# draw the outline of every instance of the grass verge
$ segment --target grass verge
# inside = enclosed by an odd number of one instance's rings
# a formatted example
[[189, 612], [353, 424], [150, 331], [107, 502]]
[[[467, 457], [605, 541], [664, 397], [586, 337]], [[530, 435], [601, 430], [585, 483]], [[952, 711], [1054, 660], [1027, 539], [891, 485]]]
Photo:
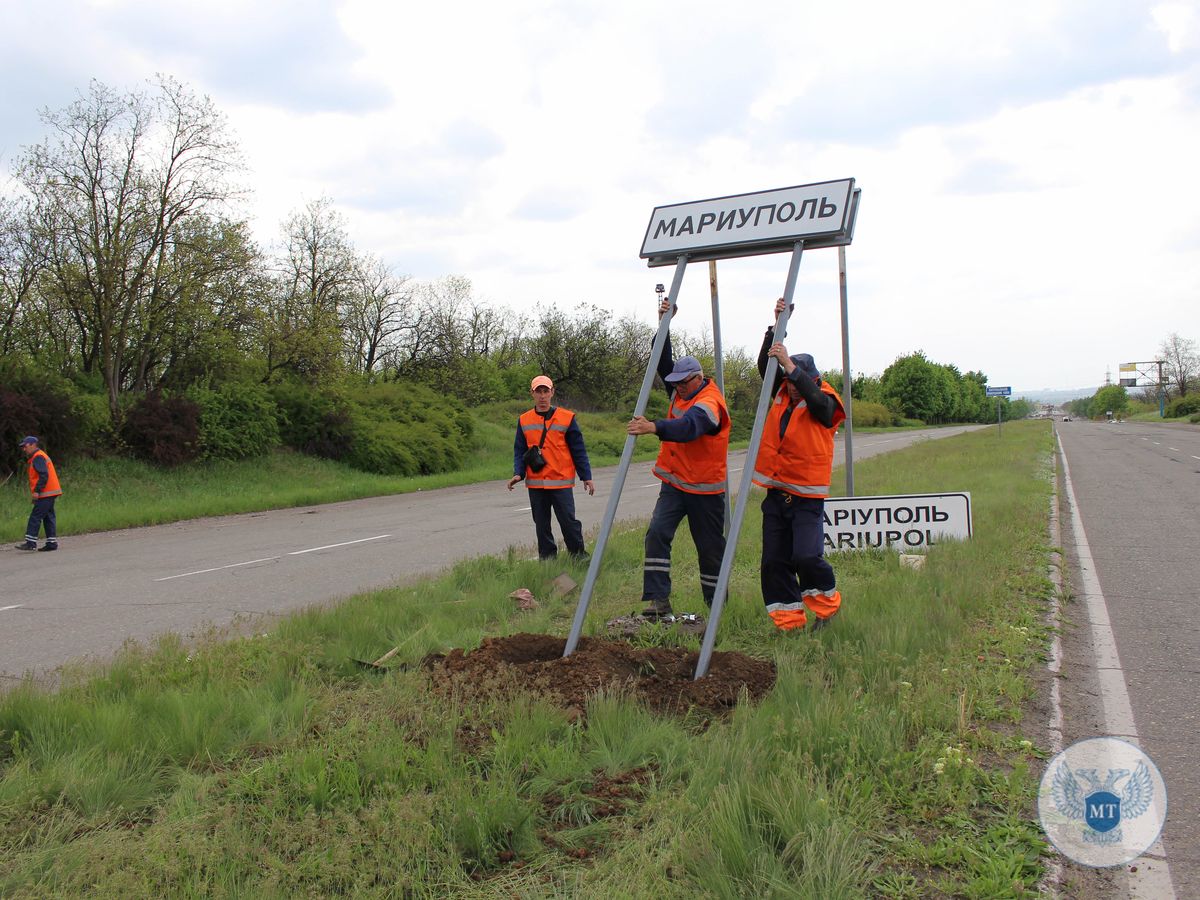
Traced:
[[[430, 651], [477, 644], [485, 635], [529, 631], [565, 634], [573, 611], [571, 599], [549, 599], [548, 584], [560, 569], [511, 557], [477, 559], [418, 585], [378, 592], [288, 618], [271, 634], [188, 649], [170, 638], [151, 648], [130, 648], [105, 670], [70, 672], [54, 694], [26, 685], [0, 698], [0, 895], [326, 896], [841, 897], [1034, 896], [1044, 849], [1033, 815], [1037, 750], [1022, 731], [1022, 711], [1046, 637], [1043, 622], [1052, 436], [1044, 422], [944, 439], [860, 463], [855, 469], [863, 494], [970, 490], [976, 531], [971, 542], [938, 545], [922, 570], [901, 569], [894, 554], [876, 551], [834, 558], [846, 607], [834, 625], [817, 634], [778, 634], [758, 606], [756, 505], [743, 531], [719, 647], [772, 657], [781, 674], [770, 696], [719, 721], [658, 717], [618, 693], [596, 696], [581, 721], [530, 695], [472, 702], [431, 695], [420, 670], [370, 674], [350, 663], [401, 644], [398, 660], [414, 662]], [[623, 525], [612, 537], [589, 619], [591, 632], [638, 603], [642, 529]], [[682, 535], [675, 550], [677, 608], [699, 611], [699, 588], [691, 543]], [[507, 593], [523, 585], [547, 600], [538, 610], [517, 613]]]

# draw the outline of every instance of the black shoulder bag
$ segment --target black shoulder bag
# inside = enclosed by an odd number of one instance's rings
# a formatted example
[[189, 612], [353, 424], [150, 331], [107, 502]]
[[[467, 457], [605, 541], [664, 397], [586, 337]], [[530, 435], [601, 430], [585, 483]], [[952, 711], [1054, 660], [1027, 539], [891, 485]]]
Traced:
[[545, 442], [548, 431], [548, 423], [554, 413], [553, 409], [548, 416], [543, 417], [543, 432], [540, 440], [538, 444], [528, 448], [524, 456], [524, 461], [526, 468], [534, 472], [540, 472], [547, 464], [541, 449]]

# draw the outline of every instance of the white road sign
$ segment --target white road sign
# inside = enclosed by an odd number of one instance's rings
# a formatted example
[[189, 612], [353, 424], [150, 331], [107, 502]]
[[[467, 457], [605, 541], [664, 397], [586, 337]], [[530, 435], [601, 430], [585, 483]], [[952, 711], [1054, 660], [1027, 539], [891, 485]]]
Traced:
[[825, 502], [824, 541], [826, 551], [851, 550], [885, 547], [900, 549], [926, 549], [945, 539], [967, 540], [971, 537], [972, 523], [969, 492], [958, 493], [827, 498]]
[[832, 246], [851, 243], [858, 193], [851, 178], [839, 180], [658, 207], [654, 210], [643, 241], [640, 257], [650, 259], [650, 266], [674, 263], [683, 252], [698, 260], [790, 250], [795, 241], [804, 240], [807, 246]]

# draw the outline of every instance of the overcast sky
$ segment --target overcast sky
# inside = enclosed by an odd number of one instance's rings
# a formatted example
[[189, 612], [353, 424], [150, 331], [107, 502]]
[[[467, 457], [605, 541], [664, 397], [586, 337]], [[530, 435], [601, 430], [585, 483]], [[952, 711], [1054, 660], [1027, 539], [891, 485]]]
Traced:
[[[45, 137], [38, 110], [66, 107], [92, 79], [127, 90], [163, 72], [210, 96], [228, 118], [249, 162], [250, 217], [262, 242], [276, 241], [283, 217], [308, 201], [327, 195], [347, 219], [355, 244], [420, 280], [465, 274], [480, 299], [518, 309], [587, 303], [653, 320], [655, 283], [670, 280], [671, 269], [648, 269], [637, 253], [654, 206], [852, 176], [863, 193], [856, 235], [848, 254], [852, 370], [878, 374], [897, 356], [916, 351], [1019, 389], [1096, 387], [1123, 362], [1151, 359], [1171, 331], [1200, 342], [1200, 2], [1095, 0], [731, 3], [727, 0], [461, 3], [181, 0], [0, 0], [0, 176], [6, 178], [22, 147]], [[719, 263], [723, 340], [756, 351], [788, 269], [786, 255]], [[812, 352], [822, 369], [841, 366], [837, 250], [820, 250], [803, 257], [789, 350]], [[706, 264], [694, 264], [685, 277], [677, 323], [693, 333], [712, 326]]]

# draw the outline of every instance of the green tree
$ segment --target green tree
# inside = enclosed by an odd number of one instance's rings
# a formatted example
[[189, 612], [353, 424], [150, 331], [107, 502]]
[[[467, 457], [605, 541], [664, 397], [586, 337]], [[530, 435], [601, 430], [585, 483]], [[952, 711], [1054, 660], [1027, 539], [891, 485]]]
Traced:
[[1099, 389], [1092, 399], [1088, 407], [1088, 415], [1094, 418], [1106, 416], [1107, 412], [1111, 411], [1115, 417], [1125, 414], [1128, 404], [1128, 398], [1125, 387], [1120, 385], [1108, 385]]
[[895, 404], [903, 416], [933, 423], [941, 421], [949, 405], [946, 379], [937, 366], [929, 361], [922, 351], [899, 357], [886, 369], [881, 377], [881, 391], [885, 403]]

